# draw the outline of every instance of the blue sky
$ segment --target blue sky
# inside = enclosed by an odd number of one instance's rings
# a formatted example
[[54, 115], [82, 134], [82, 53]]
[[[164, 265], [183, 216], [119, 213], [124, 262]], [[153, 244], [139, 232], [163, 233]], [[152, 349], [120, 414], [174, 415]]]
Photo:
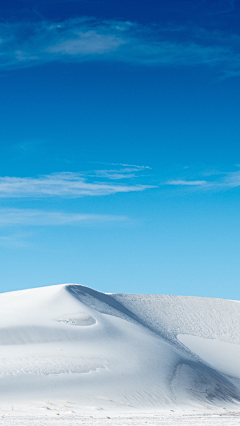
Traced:
[[152, 293], [219, 297], [239, 299], [240, 270], [239, 266], [240, 246], [239, 196], [240, 188], [240, 121], [239, 116], [240, 82], [240, 5], [234, 0], [169, 1], [140, 0], [136, 1], [24, 0], [17, 2], [9, 0], [0, 5], [0, 115], [1, 119], [0, 134], [0, 292], [70, 282], [80, 283], [105, 292]]

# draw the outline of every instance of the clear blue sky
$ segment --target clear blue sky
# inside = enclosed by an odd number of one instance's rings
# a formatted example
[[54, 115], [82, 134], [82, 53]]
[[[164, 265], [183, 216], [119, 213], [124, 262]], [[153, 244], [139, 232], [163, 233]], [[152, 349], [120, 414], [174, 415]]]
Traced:
[[0, 292], [68, 282], [79, 283], [106, 292], [149, 293], [205, 296], [240, 299], [240, 80], [240, 4], [233, 0], [188, 0], [104, 0], [86, 1], [74, 0], [22, 0], [18, 2], [10, 0], [0, 6], [0, 247]]

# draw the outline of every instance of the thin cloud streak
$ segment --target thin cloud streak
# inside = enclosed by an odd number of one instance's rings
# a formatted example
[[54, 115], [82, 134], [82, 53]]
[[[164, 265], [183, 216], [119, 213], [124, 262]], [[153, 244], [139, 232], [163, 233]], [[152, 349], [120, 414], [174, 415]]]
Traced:
[[85, 196], [99, 196], [108, 195], [120, 193], [136, 192], [155, 187], [150, 185], [127, 185], [123, 185], [114, 183], [102, 182], [88, 182], [84, 174], [67, 172], [65, 173], [56, 173], [54, 174], [41, 176], [36, 178], [28, 177], [21, 178], [19, 177], [0, 177], [0, 198], [15, 198], [38, 197], [55, 197], [77, 198]]
[[114, 169], [96, 170], [89, 172], [88, 176], [94, 177], [105, 178], [112, 180], [131, 179], [135, 177], [139, 176], [139, 172], [144, 171], [147, 169], [150, 169], [150, 167], [144, 166], [140, 166], [124, 164], [111, 164], [119, 167]]
[[31, 247], [34, 245], [29, 240], [30, 235], [25, 233], [13, 233], [15, 234], [7, 235], [1, 235], [0, 238], [0, 246], [11, 249], [26, 248]]
[[114, 163], [98, 162], [93, 162], [91, 163], [104, 165], [111, 166], [120, 166], [125, 168], [128, 167], [133, 168], [137, 170], [141, 170], [150, 169], [151, 171], [151, 167], [147, 166], [131, 164], [121, 163]]
[[213, 189], [218, 190], [224, 189], [226, 190], [234, 188], [240, 187], [240, 171], [230, 172], [219, 172], [216, 171], [212, 172], [205, 172], [204, 175], [215, 176], [215, 180], [189, 180], [179, 179], [168, 181], [164, 185], [181, 186], [191, 186], [196, 187], [196, 189], [210, 190]]
[[185, 180], [179, 180], [181, 179], [177, 180], [168, 181], [167, 184], [170, 185], [191, 186], [199, 186], [206, 185], [208, 182], [204, 180], [193, 180], [189, 181]]
[[236, 34], [230, 35], [218, 32], [208, 32], [200, 28], [160, 28], [156, 26], [147, 27], [136, 23], [109, 20], [105, 21], [98, 21], [92, 18], [77, 18], [58, 22], [43, 21], [37, 22], [21, 22], [0, 24], [1, 55], [0, 64], [3, 68], [27, 67], [43, 63], [54, 61], [77, 62], [103, 59], [150, 65], [185, 65], [189, 66], [196, 65], [221, 66], [225, 75], [237, 75], [240, 71], [240, 56], [239, 52], [240, 36]]
[[[28, 209], [22, 209], [4, 208], [0, 210], [0, 227], [13, 226], [17, 225], [30, 226], [51, 226], [72, 225], [92, 223], [113, 222], [119, 222], [126, 221], [128, 217], [122, 216], [107, 215], [87, 214], [69, 213], [54, 211], [52, 212], [40, 210]], [[3, 237], [2, 236], [3, 240], [9, 237]]]
[[231, 188], [239, 187], [240, 185], [240, 171], [236, 171], [238, 172], [231, 172], [227, 173], [223, 182], [222, 181], [222, 186], [228, 187]]

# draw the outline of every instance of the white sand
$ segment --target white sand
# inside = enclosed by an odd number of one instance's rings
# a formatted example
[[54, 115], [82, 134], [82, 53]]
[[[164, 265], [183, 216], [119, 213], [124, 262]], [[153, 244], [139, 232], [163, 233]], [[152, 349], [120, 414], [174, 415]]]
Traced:
[[[0, 295], [0, 425], [35, 425], [116, 424], [186, 424], [223, 424], [223, 419], [231, 418], [231, 424], [239, 424], [238, 409], [240, 412], [240, 369], [239, 365], [240, 331], [240, 306], [238, 302], [216, 299], [150, 295], [131, 295], [117, 294], [107, 295], [79, 285], [61, 285], [8, 293]], [[204, 413], [211, 414], [207, 423]], [[201, 415], [197, 421], [194, 413]]]

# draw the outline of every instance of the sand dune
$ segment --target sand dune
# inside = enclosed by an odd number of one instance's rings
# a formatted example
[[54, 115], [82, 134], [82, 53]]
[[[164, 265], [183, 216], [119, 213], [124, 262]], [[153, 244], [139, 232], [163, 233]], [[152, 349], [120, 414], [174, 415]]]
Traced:
[[198, 408], [236, 406], [240, 405], [240, 369], [239, 365], [240, 343], [240, 302], [217, 299], [150, 295], [104, 294], [83, 286], [68, 284], [0, 294], [0, 366], [1, 386], [0, 391], [1, 403], [44, 410], [46, 400], [59, 407], [68, 405], [71, 412], [77, 409], [105, 409], [114, 411], [179, 409], [186, 407], [194, 407]]

